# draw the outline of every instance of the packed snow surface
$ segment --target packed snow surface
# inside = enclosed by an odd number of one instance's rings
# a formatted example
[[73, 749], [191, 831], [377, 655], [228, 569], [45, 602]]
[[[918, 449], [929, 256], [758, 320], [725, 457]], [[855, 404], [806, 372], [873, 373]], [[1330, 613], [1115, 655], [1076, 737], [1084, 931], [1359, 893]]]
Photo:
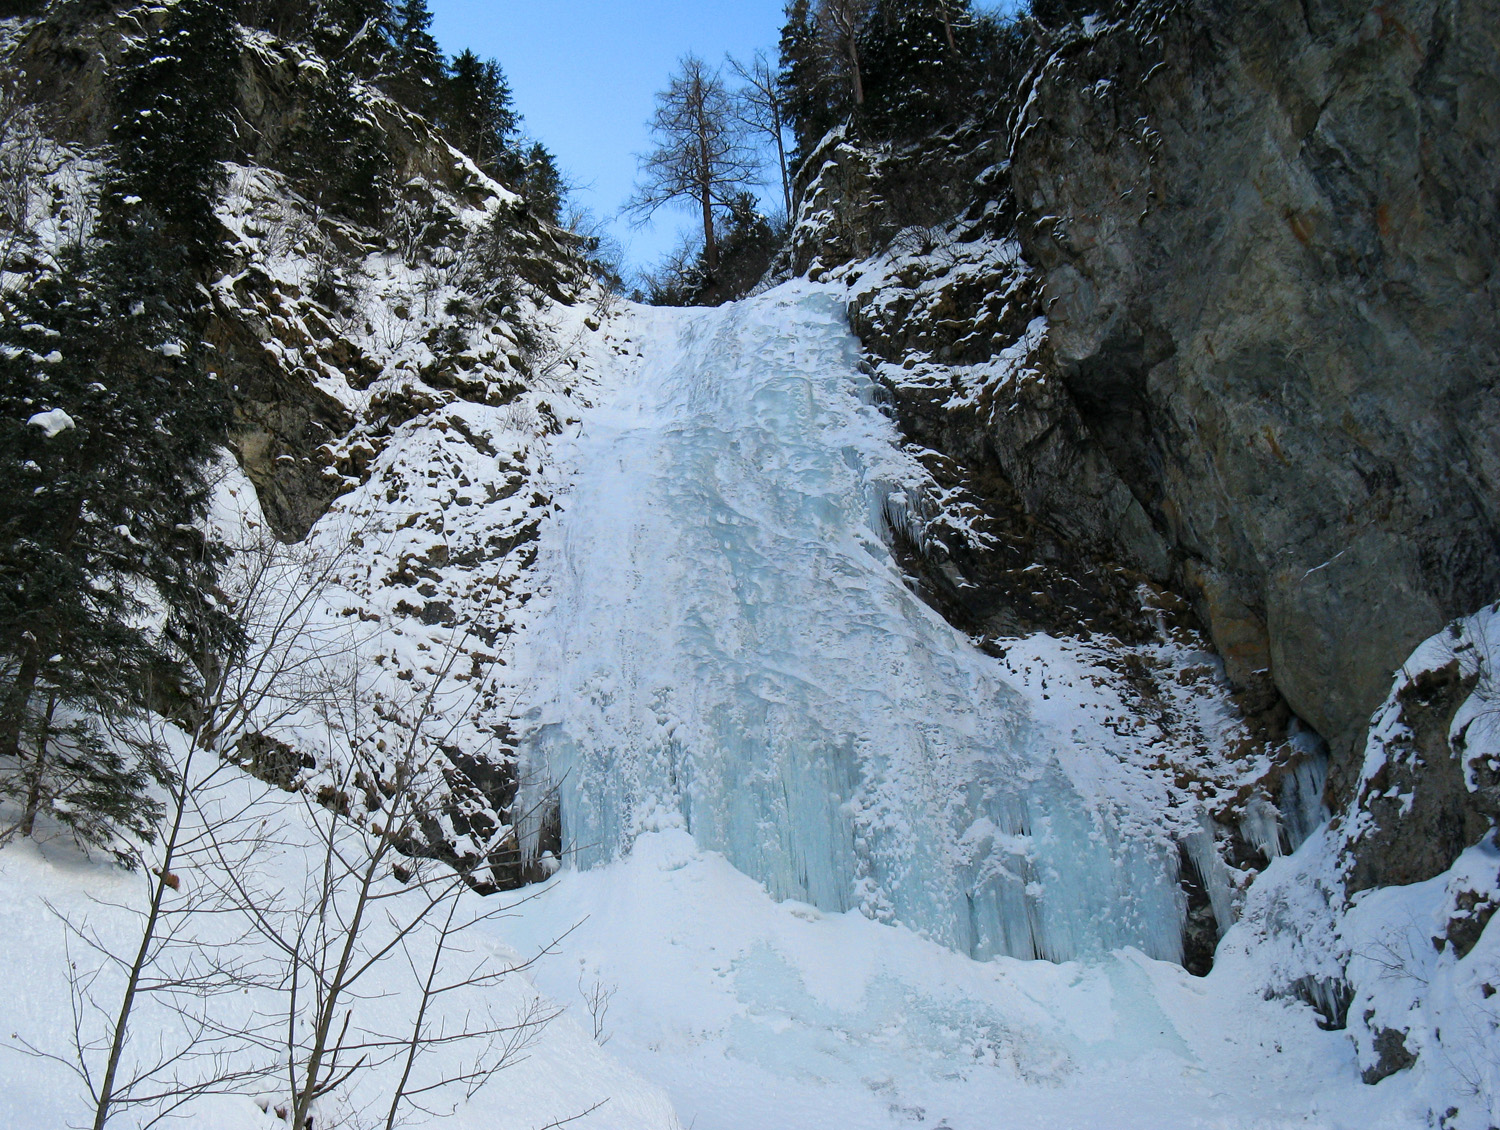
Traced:
[[909, 592], [887, 549], [887, 523], [921, 473], [899, 450], [893, 425], [879, 410], [835, 292], [791, 283], [756, 299], [717, 309], [639, 313], [643, 364], [604, 397], [560, 459], [577, 470], [538, 566], [552, 587], [549, 610], [535, 618], [530, 735], [524, 751], [535, 785], [560, 787], [565, 852], [582, 868], [622, 855], [644, 828], [677, 823], [779, 897], [902, 923], [966, 954], [1066, 959], [1132, 945], [1157, 958], [1179, 958], [1182, 909], [1174, 850], [1118, 802], [1108, 762], [1078, 756], [1065, 735], [1035, 719], [1024, 695], [1000, 676], [1000, 667]]
[[587, 871], [564, 870], [503, 929], [507, 941], [527, 953], [575, 926], [534, 973], [542, 990], [590, 1027], [589, 998], [608, 997], [598, 1026], [604, 1050], [668, 1090], [682, 1126], [702, 1130], [883, 1130], [922, 1126], [952, 1130], [1391, 1130], [1428, 1125], [1404, 1075], [1371, 1088], [1361, 1084], [1348, 1034], [1320, 1030], [1311, 1008], [1292, 999], [1265, 1000], [1254, 959], [1239, 956], [1203, 980], [1130, 948], [1093, 960], [1057, 964], [1000, 957], [978, 962], [901, 927], [872, 921], [855, 911], [829, 915], [802, 901], [776, 901], [717, 852], [703, 850], [681, 827], [640, 834], [628, 857]]
[[[75, 1039], [83, 1040], [96, 1079], [122, 985], [121, 971], [102, 952], [128, 962], [139, 943], [147, 880], [104, 859], [85, 860], [61, 836], [48, 842], [12, 844], [0, 856], [0, 982], [13, 988], [0, 1033], [0, 1126], [8, 1130], [44, 1130], [91, 1125], [95, 1110], [75, 1069]], [[452, 1130], [533, 1130], [566, 1124], [581, 1130], [680, 1130], [666, 1095], [603, 1051], [572, 1015], [556, 1015], [525, 973], [528, 958], [507, 945], [500, 930], [471, 930], [449, 971], [512, 970], [482, 988], [460, 989], [433, 1019], [433, 1030], [451, 1034], [473, 1028], [476, 1017], [519, 1026], [515, 1051], [489, 1084], [467, 1095], [463, 1086], [436, 1091], [423, 1103], [436, 1118], [407, 1110], [399, 1125], [436, 1124]], [[202, 1002], [194, 993], [145, 991], [132, 1017], [124, 1077], [158, 1060], [185, 1078], [252, 1073], [220, 1084], [157, 1122], [153, 1105], [116, 1108], [110, 1127], [172, 1126], [187, 1130], [286, 1130], [287, 1123], [262, 1109], [286, 1103], [286, 1071], [266, 1070], [266, 1049], [239, 1039], [207, 1040], [195, 1021]], [[262, 911], [316, 883], [321, 846], [303, 802], [217, 764], [195, 773], [197, 799], [186, 821], [186, 840], [198, 840], [205, 821], [240, 843], [264, 835], [268, 846], [241, 853], [242, 876], [266, 893]], [[287, 985], [281, 977], [254, 976], [224, 996], [215, 963], [246, 971], [276, 960], [272, 946], [246, 944], [243, 914], [227, 913], [212, 898], [213, 869], [187, 858], [179, 866], [178, 906], [215, 908], [207, 913], [177, 918], [157, 936], [174, 939], [144, 982], [176, 976], [193, 960], [217, 1022], [264, 1032], [268, 1017], [286, 1021]], [[396, 1032], [410, 1025], [414, 1014], [413, 971], [432, 959], [431, 938], [418, 931], [386, 959], [373, 963], [367, 983], [347, 997], [354, 1032]], [[315, 1106], [315, 1126], [351, 1129], [384, 1125], [385, 1106], [401, 1063], [372, 1064]], [[393, 944], [391, 934], [410, 904], [398, 905], [394, 920], [371, 915], [366, 954]], [[427, 1057], [434, 1076], [451, 1075], [477, 1053], [474, 1045]], [[494, 901], [467, 892], [461, 896], [460, 916], [500, 909]], [[348, 890], [326, 897], [341, 921], [348, 921]], [[397, 880], [383, 875], [378, 888], [399, 892]], [[206, 1073], [200, 1060], [211, 1052], [217, 1057]], [[190, 942], [204, 957], [186, 960]]]

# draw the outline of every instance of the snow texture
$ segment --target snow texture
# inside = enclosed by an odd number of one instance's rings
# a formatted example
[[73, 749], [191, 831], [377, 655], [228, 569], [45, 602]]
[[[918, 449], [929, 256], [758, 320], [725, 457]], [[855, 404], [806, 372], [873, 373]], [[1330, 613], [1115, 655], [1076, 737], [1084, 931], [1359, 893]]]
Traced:
[[[0, 979], [18, 989], [8, 1005], [0, 1054], [0, 1125], [10, 1130], [56, 1130], [94, 1117], [82, 1083], [69, 1069], [76, 1023], [84, 1041], [105, 1037], [104, 1018], [113, 1016], [121, 985], [120, 971], [71, 933], [64, 920], [115, 955], [134, 955], [147, 894], [144, 878], [102, 861], [84, 861], [64, 846], [23, 843], [0, 852]], [[580, 1130], [680, 1130], [666, 1095], [608, 1054], [570, 1016], [559, 1016], [535, 1029], [491, 1083], [466, 1099], [463, 1086], [432, 1093], [423, 1100], [450, 1130], [532, 1130], [567, 1119]], [[185, 833], [194, 838], [205, 820], [252, 828], [260, 818], [272, 823], [265, 848], [245, 856], [240, 878], [278, 898], [296, 897], [318, 879], [320, 847], [301, 801], [235, 773], [205, 772]], [[516, 969], [491, 986], [454, 993], [429, 1018], [434, 1031], [460, 1032], [477, 1017], [518, 1024], [554, 1012], [523, 970], [527, 958], [490, 931], [466, 939], [443, 975], [469, 976], [474, 969]], [[354, 1031], [399, 1032], [410, 1026], [415, 1007], [413, 971], [431, 960], [432, 934], [419, 932], [376, 966], [365, 984], [347, 998]], [[285, 1069], [276, 1073], [274, 1069], [259, 1079], [237, 1079], [221, 1093], [194, 1099], [167, 1121], [186, 1130], [286, 1130], [287, 1123], [260, 1109], [285, 1103]], [[191, 995], [146, 992], [136, 1005], [124, 1073], [189, 1045], [196, 1005]], [[399, 1062], [354, 1073], [349, 1083], [317, 1102], [317, 1126], [366, 1126], [378, 1110], [382, 1122]], [[243, 969], [265, 969], [267, 943], [247, 945], [244, 915], [213, 913], [186, 920], [203, 953]], [[286, 1008], [286, 985], [258, 977], [261, 984], [214, 1005], [220, 1023], [262, 1025]], [[425, 1085], [476, 1053], [472, 1043], [420, 1063], [412, 1087]], [[188, 905], [213, 881], [208, 869], [180, 865], [178, 898]], [[229, 1050], [213, 1063], [218, 1070], [246, 1069], [266, 1060], [259, 1050], [225, 1041]], [[371, 915], [367, 929], [368, 953], [393, 942], [382, 915]], [[110, 1126], [143, 1126], [153, 1107], [120, 1110]], [[461, 914], [492, 909], [480, 896], [465, 892]], [[74, 1014], [68, 968], [78, 971], [82, 1013]], [[388, 874], [378, 881], [377, 894], [401, 891]], [[175, 967], [170, 955], [149, 974], [159, 976]], [[331, 909], [348, 915], [347, 892]], [[190, 1059], [183, 1065], [190, 1073], [205, 1066]]]
[[1485, 1130], [1500, 1123], [1500, 936], [1479, 918], [1473, 945], [1464, 952], [1452, 940], [1454, 922], [1500, 902], [1500, 852], [1493, 832], [1461, 854], [1446, 872], [1423, 882], [1345, 893], [1351, 851], [1370, 824], [1360, 799], [1403, 736], [1401, 695], [1419, 676], [1455, 661], [1475, 685], [1451, 721], [1450, 743], [1466, 757], [1469, 788], [1475, 788], [1475, 766], [1500, 764], [1500, 694], [1496, 691], [1494, 656], [1500, 652], [1500, 606], [1490, 606], [1422, 642], [1396, 675], [1391, 693], [1372, 719], [1360, 781], [1348, 810], [1316, 832], [1295, 855], [1276, 861], [1250, 890], [1243, 921], [1220, 945], [1219, 966], [1262, 978], [1267, 993], [1309, 1000], [1333, 1023], [1348, 1026], [1362, 1071], [1374, 1077], [1399, 1064], [1380, 1050], [1398, 1045], [1415, 1061], [1378, 1082], [1375, 1089], [1391, 1095], [1393, 1104], [1451, 1130]]
[[68, 413], [60, 408], [33, 414], [27, 421], [28, 426], [40, 428], [48, 439], [54, 438], [62, 432], [76, 427], [76, 423]]

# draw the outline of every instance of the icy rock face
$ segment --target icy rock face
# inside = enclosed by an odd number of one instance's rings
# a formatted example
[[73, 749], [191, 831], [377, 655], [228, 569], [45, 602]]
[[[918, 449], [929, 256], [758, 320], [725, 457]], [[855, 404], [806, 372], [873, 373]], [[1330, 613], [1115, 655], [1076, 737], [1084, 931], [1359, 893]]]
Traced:
[[1064, 959], [1127, 944], [1166, 959], [1180, 960], [1183, 909], [1173, 847], [1146, 831], [1124, 832], [1093, 780], [1084, 800], [1057, 737], [1034, 724], [1024, 697], [999, 677], [996, 666], [907, 590], [886, 549], [885, 523], [916, 478], [859, 367], [859, 350], [833, 297], [795, 284], [749, 303], [713, 310], [656, 313], [646, 356], [662, 358], [590, 416], [567, 462], [580, 470], [561, 517], [544, 535], [539, 571], [554, 581], [549, 605], [533, 623], [538, 667], [522, 750], [538, 793], [554, 783], [561, 791], [565, 849], [585, 868], [623, 853], [640, 830], [679, 823], [779, 896], [904, 923], [966, 953]]

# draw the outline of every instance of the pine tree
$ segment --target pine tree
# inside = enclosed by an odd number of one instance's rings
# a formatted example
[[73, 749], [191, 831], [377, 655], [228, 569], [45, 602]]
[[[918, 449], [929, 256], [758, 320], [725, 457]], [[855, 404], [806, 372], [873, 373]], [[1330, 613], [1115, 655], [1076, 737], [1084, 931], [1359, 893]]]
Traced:
[[786, 19], [779, 45], [781, 85], [785, 115], [792, 127], [795, 141], [794, 165], [806, 159], [829, 130], [847, 118], [853, 109], [849, 85], [840, 78], [835, 61], [830, 60], [808, 0], [791, 0], [786, 9]]
[[411, 110], [426, 116], [437, 116], [440, 106], [445, 75], [442, 53], [430, 31], [432, 16], [426, 0], [398, 0], [391, 13], [391, 36], [394, 49], [392, 64], [393, 72], [388, 84], [390, 93]]
[[565, 191], [563, 179], [553, 154], [539, 142], [533, 142], [522, 158], [514, 186], [524, 199], [531, 213], [553, 224], [559, 223]]
[[312, 92], [302, 118], [286, 139], [279, 160], [317, 211], [329, 210], [363, 223], [377, 223], [383, 213], [393, 164], [383, 136], [365, 110], [356, 76], [346, 67], [334, 63]]
[[868, 76], [865, 118], [868, 131], [876, 137], [913, 138], [929, 134], [967, 113], [971, 108], [965, 104], [972, 57], [967, 50], [973, 21], [966, 0], [877, 0], [874, 14], [862, 39]]
[[28, 288], [0, 318], [0, 793], [20, 809], [13, 831], [28, 835], [43, 812], [67, 825], [82, 844], [118, 849], [121, 832], [149, 840], [157, 808], [146, 790], [167, 771], [148, 754], [127, 756], [105, 738], [100, 725], [138, 711], [188, 702], [213, 655], [238, 643], [234, 620], [211, 597], [219, 553], [200, 533], [208, 492], [203, 466], [222, 442], [230, 411], [200, 343], [203, 312], [197, 282], [218, 256], [213, 200], [224, 183], [218, 147], [225, 138], [238, 61], [228, 11], [212, 0], [182, 0], [163, 29], [131, 54], [119, 92], [97, 244], [62, 254], [57, 271]]
[[110, 134], [112, 158], [100, 205], [107, 241], [131, 245], [124, 266], [152, 247], [179, 249], [187, 261], [179, 266], [188, 270], [203, 270], [216, 255], [220, 229], [212, 207], [228, 179], [223, 165], [240, 59], [229, 7], [217, 0], [181, 0], [160, 32], [127, 56], [116, 101], [116, 120]]
[[393, 18], [388, 0], [317, 0], [312, 4], [273, 0], [277, 6], [292, 9], [283, 19], [282, 35], [293, 37], [284, 25], [299, 27], [295, 38], [305, 38], [326, 58], [350, 73], [366, 79], [376, 78], [388, 72], [394, 65], [392, 56]]
[[992, 116], [1013, 94], [1028, 57], [1028, 43], [1017, 23], [973, 10], [968, 0], [879, 0], [862, 39], [867, 75], [867, 97], [861, 124], [868, 137], [910, 140], [927, 136], [969, 118]]
[[747, 294], [766, 273], [778, 248], [779, 239], [770, 221], [760, 212], [755, 195], [743, 191], [731, 200], [727, 216], [721, 219], [719, 236], [720, 262], [712, 287], [699, 296], [698, 301], [717, 303], [734, 300]]
[[510, 88], [499, 65], [493, 60], [481, 60], [472, 50], [466, 50], [452, 60], [443, 90], [441, 122], [450, 141], [489, 173], [498, 171], [505, 155], [511, 147], [511, 136], [519, 122], [512, 107]]
[[118, 271], [118, 254], [74, 255], [59, 274], [32, 288], [0, 330], [0, 473], [4, 482], [0, 548], [0, 788], [22, 803], [21, 832], [29, 833], [39, 812], [51, 810], [86, 844], [107, 845], [117, 830], [147, 837], [154, 808], [143, 790], [160, 766], [124, 763], [99, 737], [95, 722], [191, 696], [196, 679], [193, 661], [231, 643], [234, 625], [211, 599], [218, 554], [197, 531], [208, 501], [203, 466], [221, 441], [228, 421], [227, 404], [196, 342], [194, 318], [164, 301], [148, 303], [136, 295], [141, 276]]

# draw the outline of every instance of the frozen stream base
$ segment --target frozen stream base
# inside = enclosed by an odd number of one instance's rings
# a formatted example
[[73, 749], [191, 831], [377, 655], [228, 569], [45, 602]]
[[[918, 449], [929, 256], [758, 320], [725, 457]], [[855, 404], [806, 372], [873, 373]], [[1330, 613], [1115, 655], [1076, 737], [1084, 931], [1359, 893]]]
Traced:
[[1269, 1130], [1298, 1127], [1356, 1130], [1424, 1126], [1423, 1110], [1401, 1079], [1373, 1088], [1361, 1085], [1347, 1033], [1321, 1031], [1305, 1004], [1261, 999], [1258, 970], [1242, 960], [1226, 961], [1206, 980], [1130, 949], [1091, 962], [973, 961], [901, 928], [872, 922], [857, 913], [825, 914], [804, 903], [779, 901], [679, 828], [642, 834], [628, 858], [590, 871], [564, 872], [502, 928], [507, 942], [529, 952], [578, 924], [535, 973], [541, 988], [589, 1028], [588, 996], [612, 991], [601, 1025], [606, 1051], [669, 1091], [682, 1126], [694, 1130], [889, 1130], [896, 1127], [990, 1130]]

